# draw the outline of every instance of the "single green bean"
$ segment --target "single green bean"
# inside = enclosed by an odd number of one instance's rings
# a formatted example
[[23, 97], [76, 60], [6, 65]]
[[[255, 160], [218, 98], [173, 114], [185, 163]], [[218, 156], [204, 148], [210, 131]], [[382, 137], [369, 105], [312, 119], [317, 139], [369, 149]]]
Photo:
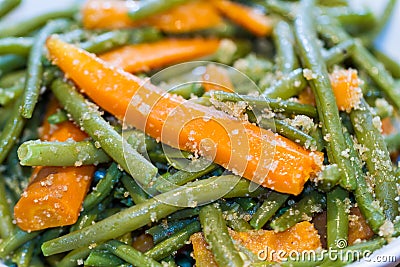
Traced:
[[[249, 212], [251, 213], [253, 209], [257, 206], [257, 202], [252, 198], [255, 196], [249, 196], [245, 197], [238, 197], [234, 199], [234, 202], [240, 205], [240, 206], [244, 211]], [[258, 196], [255, 197], [259, 197], [259, 194]]]
[[236, 266], [240, 267], [244, 265], [239, 253], [234, 246], [233, 242], [229, 234], [227, 226], [220, 209], [214, 206], [214, 204], [210, 204], [203, 207], [200, 211], [199, 217], [205, 238], [210, 247], [211, 250], [214, 255], [215, 260], [219, 266]]
[[320, 121], [322, 124], [322, 132], [326, 140], [328, 153], [330, 162], [337, 165], [341, 171], [342, 176], [340, 184], [347, 189], [356, 189], [356, 182], [355, 171], [349, 160], [341, 153], [347, 149], [345, 141], [342, 132], [340, 117], [331, 85], [326, 65], [324, 63], [317, 40], [316, 32], [312, 14], [310, 12], [314, 7], [314, 0], [307, 0], [301, 2], [299, 11], [295, 20], [295, 34], [299, 47], [302, 61], [304, 66], [310, 69], [314, 77], [309, 82], [314, 93]]
[[387, 147], [390, 153], [391, 152], [397, 151], [400, 147], [400, 133], [395, 133], [385, 136], [384, 137], [385, 142]]
[[22, 230], [18, 228], [16, 228], [13, 233], [3, 240], [0, 244], [0, 258], [4, 258], [8, 255], [9, 255], [18, 248], [22, 245], [29, 241], [37, 237], [41, 232], [42, 231], [29, 232], [29, 233]]
[[121, 177], [122, 173], [118, 168], [118, 166], [116, 163], [112, 163], [108, 170], [107, 171], [106, 176], [98, 182], [98, 183], [91, 193], [87, 195], [82, 205], [83, 209], [84, 210], [88, 211], [92, 209], [108, 196], [107, 195], [111, 192], [114, 187], [114, 185], [118, 182], [120, 177]]
[[15, 8], [20, 4], [22, 0], [0, 0], [0, 17], [1, 17], [5, 15], [11, 11]]
[[349, 222], [348, 213], [346, 212], [349, 199], [349, 195], [347, 191], [339, 187], [337, 187], [331, 191], [327, 193], [327, 246], [332, 249], [333, 248], [344, 248], [340, 242], [347, 241], [348, 234]]
[[188, 2], [188, 0], [148, 0], [140, 2], [135, 7], [130, 10], [129, 9], [128, 16], [133, 20], [138, 20], [143, 19], [149, 16], [161, 13], [174, 7], [182, 4], [186, 2]]
[[374, 197], [372, 193], [373, 191], [367, 183], [367, 178], [362, 169], [363, 164], [358, 153], [355, 149], [355, 145], [350, 135], [347, 131], [344, 131], [345, 140], [349, 149], [349, 156], [354, 167], [356, 171], [357, 187], [353, 192], [358, 206], [361, 212], [369, 225], [375, 233], [379, 233], [379, 227], [385, 222], [385, 217], [382, 208], [378, 205], [376, 205]]
[[[0, 81], [0, 87], [5, 88], [7, 88], [13, 86], [18, 83], [24, 83], [26, 74], [25, 75], [25, 70], [19, 70], [1, 76]], [[1, 59], [1, 55], [0, 58]]]
[[16, 83], [16, 84], [9, 88], [0, 88], [0, 105], [4, 105], [3, 106], [7, 105], [22, 95], [24, 89], [24, 85], [21, 83]]
[[36, 243], [35, 240], [29, 240], [21, 246], [15, 251], [13, 256], [14, 260], [17, 264], [18, 267], [29, 267], [32, 259]]
[[287, 211], [277, 218], [272, 221], [270, 225], [272, 229], [279, 232], [283, 231], [293, 226], [297, 223], [306, 219], [307, 218], [311, 219], [311, 218], [315, 213], [322, 212], [325, 207], [326, 203], [325, 196], [315, 191], [312, 191], [304, 196], [301, 200], [288, 209]]
[[257, 230], [262, 228], [275, 214], [281, 206], [285, 203], [289, 196], [290, 195], [280, 193], [275, 191], [271, 191], [268, 195], [266, 200], [263, 203], [257, 210], [250, 221], [250, 225]]
[[68, 121], [68, 117], [66, 112], [64, 110], [60, 109], [57, 110], [57, 111], [49, 116], [48, 115], [47, 121], [51, 124], [58, 124], [63, 122]]
[[332, 190], [332, 188], [336, 186], [340, 180], [340, 172], [338, 167], [335, 163], [330, 165], [324, 165], [321, 171], [318, 175], [315, 180], [317, 187], [323, 191], [328, 192]]
[[173, 234], [168, 238], [162, 241], [149, 250], [144, 253], [145, 255], [158, 261], [166, 257], [172, 253], [183, 247], [187, 242], [192, 234], [200, 231], [201, 229], [200, 223], [198, 221], [194, 221], [183, 227], [181, 230], [180, 230]]
[[[235, 176], [230, 175], [214, 177], [199, 181], [194, 182], [188, 186], [179, 188], [159, 195], [144, 202], [123, 210], [95, 224], [74, 232], [47, 242], [42, 245], [42, 251], [45, 256], [51, 255], [101, 242], [120, 236], [128, 232], [133, 231], [151, 222], [165, 217], [183, 208], [189, 199], [193, 202], [197, 202], [199, 205], [206, 202], [214, 201], [225, 194], [225, 197], [233, 197], [242, 196], [250, 194], [249, 190], [250, 182], [241, 179], [238, 183]], [[175, 203], [173, 206], [165, 203]], [[232, 190], [227, 194], [228, 190]]]
[[324, 58], [327, 65], [328, 66], [333, 66], [340, 63], [350, 56], [353, 52], [355, 48], [355, 44], [354, 40], [346, 40], [334, 46], [328, 50], [324, 53]]
[[18, 156], [20, 160], [20, 164], [24, 166], [74, 166], [89, 165], [110, 162], [110, 157], [101, 149], [97, 148], [95, 144], [91, 141], [79, 141], [81, 142], [71, 141], [62, 142], [54, 141], [48, 141], [33, 140], [22, 143], [18, 150]]
[[49, 21], [53, 19], [64, 18], [69, 18], [74, 16], [77, 12], [79, 8], [77, 4], [70, 5], [71, 6], [61, 10], [52, 10], [38, 15], [34, 17], [28, 17], [30, 18], [23, 17], [19, 20], [8, 21], [0, 23], [0, 38], [16, 36], [23, 36], [40, 27], [45, 24]]
[[69, 21], [62, 19], [58, 20], [48, 22], [40, 31], [37, 35], [34, 40], [34, 44], [29, 55], [27, 71], [25, 83], [25, 88], [20, 112], [23, 117], [28, 119], [32, 117], [33, 111], [38, 100], [40, 91], [42, 84], [43, 67], [42, 62], [43, 48], [48, 37], [51, 34], [62, 30], [69, 26]]
[[375, 57], [379, 60], [392, 75], [393, 77], [397, 79], [400, 78], [400, 64], [395, 60], [391, 57], [383, 52], [378, 50], [374, 50], [373, 53]]
[[117, 256], [114, 255], [114, 254], [107, 250], [102, 250], [96, 249], [92, 251], [84, 262], [85, 267], [86, 266], [119, 266], [125, 263], [127, 263], [126, 262]]
[[361, 26], [361, 28], [371, 28], [375, 26], [377, 19], [373, 13], [369, 8], [361, 7], [351, 7], [353, 8], [345, 7], [332, 7], [324, 9], [330, 16], [335, 17], [344, 27], [352, 25], [352, 27], [357, 26]]
[[[102, 117], [99, 111], [94, 106], [89, 104], [72, 86], [59, 79], [52, 83], [52, 90], [56, 97], [60, 102], [64, 109], [71, 114], [72, 118], [96, 141], [99, 142], [104, 151], [119, 164], [121, 165], [123, 169], [129, 173], [144, 185], [148, 185], [157, 173], [157, 169], [126, 142], [121, 135], [116, 132]], [[132, 167], [130, 168], [127, 163]]]
[[147, 193], [140, 187], [136, 181], [129, 176], [124, 174], [121, 179], [121, 181], [126, 189], [127, 189], [132, 199], [135, 204], [139, 204], [145, 202], [149, 197]]
[[78, 249], [72, 250], [72, 251], [65, 255], [62, 259], [57, 265], [59, 267], [74, 267], [80, 265], [82, 265], [84, 263], [84, 259], [89, 256], [90, 252], [91, 254], [92, 249], [86, 248], [80, 248]]
[[270, 98], [276, 98], [287, 99], [299, 93], [306, 87], [307, 83], [303, 75], [303, 70], [300, 68], [294, 70], [272, 84], [269, 88], [265, 88], [262, 94], [262, 96]]
[[26, 57], [18, 55], [10, 54], [6, 54], [8, 55], [1, 55], [0, 58], [0, 76], [2, 76], [12, 71], [25, 66], [26, 64]]
[[33, 38], [29, 37], [9, 37], [7, 38], [1, 38], [0, 41], [0, 54], [15, 54], [19, 55], [26, 56], [29, 54], [30, 50], [33, 45], [34, 41]]
[[180, 220], [188, 218], [192, 218], [198, 215], [200, 210], [200, 209], [196, 207], [197, 208], [188, 208], [181, 210], [178, 211], [172, 214], [167, 217], [168, 220]]
[[159, 224], [150, 228], [150, 229], [146, 230], [145, 233], [150, 235], [154, 238], [153, 239], [154, 244], [157, 244], [166, 239], [170, 236], [176, 233], [186, 226], [192, 222], [193, 222], [193, 219], [185, 219], [187, 220], [182, 220], [166, 222], [166, 223], [162, 222]]
[[96, 36], [92, 37], [87, 41], [80, 43], [79, 46], [84, 49], [92, 53], [96, 53], [97, 54], [106, 52], [112, 49], [129, 43], [129, 33], [125, 31], [109, 31], [111, 32], [106, 32]]
[[365, 162], [373, 182], [376, 198], [382, 206], [384, 212], [387, 219], [393, 221], [399, 213], [399, 205], [396, 200], [397, 192], [396, 180], [394, 175], [393, 168], [388, 150], [379, 129], [375, 125], [373, 116], [368, 105], [364, 100], [360, 105], [360, 109], [354, 110], [350, 113], [350, 116], [358, 142], [365, 148], [364, 155]]
[[13, 233], [14, 227], [13, 223], [12, 222], [12, 217], [10, 207], [10, 203], [9, 203], [7, 198], [5, 185], [3, 176], [2, 176], [0, 172], [0, 238], [3, 239], [7, 238], [9, 236]]
[[283, 20], [275, 25], [273, 32], [273, 38], [276, 50], [275, 62], [277, 66], [277, 70], [285, 74], [289, 73], [295, 69], [299, 67], [299, 63], [293, 47], [294, 43], [294, 38], [292, 30], [289, 24]]

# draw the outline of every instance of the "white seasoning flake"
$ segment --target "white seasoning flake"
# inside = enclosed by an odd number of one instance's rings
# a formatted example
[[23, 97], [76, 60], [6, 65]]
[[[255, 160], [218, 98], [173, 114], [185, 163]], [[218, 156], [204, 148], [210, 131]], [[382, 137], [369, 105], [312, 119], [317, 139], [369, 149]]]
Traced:
[[382, 124], [381, 120], [379, 116], [375, 116], [372, 120], [373, 125], [377, 130], [378, 128], [379, 132], [382, 132]]

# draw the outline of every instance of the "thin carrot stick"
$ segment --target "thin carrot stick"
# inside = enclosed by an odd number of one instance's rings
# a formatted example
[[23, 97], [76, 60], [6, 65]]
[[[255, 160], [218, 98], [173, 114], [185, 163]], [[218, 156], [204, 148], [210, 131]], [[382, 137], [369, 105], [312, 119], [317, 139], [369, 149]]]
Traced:
[[[91, 178], [95, 170], [95, 166], [67, 167], [43, 167], [39, 166], [34, 169], [31, 177], [31, 181], [19, 200], [14, 209], [14, 215], [18, 226], [25, 231], [34, 231], [59, 226], [70, 225], [76, 222], [81, 209], [81, 205], [90, 185]], [[55, 126], [51, 126], [45, 118], [41, 132], [41, 137], [43, 140], [56, 141], [65, 141], [69, 139], [76, 141], [82, 141], [88, 136], [78, 128], [71, 122], [64, 122]], [[52, 102], [48, 110], [46, 117], [54, 113], [58, 106]]]
[[273, 27], [273, 20], [261, 12], [259, 10], [226, 0], [216, 0], [211, 2], [217, 7], [220, 12], [239, 25], [245, 28], [254, 34], [258, 36], [266, 36], [271, 34]]
[[52, 60], [96, 103], [105, 110], [122, 119], [129, 107], [125, 120], [128, 124], [143, 130], [151, 136], [171, 146], [196, 153], [212, 159], [217, 163], [232, 171], [266, 187], [272, 188], [278, 191], [297, 195], [302, 191], [304, 184], [312, 174], [319, 170], [322, 158], [322, 153], [308, 151], [293, 142], [270, 131], [262, 129], [248, 122], [242, 121], [223, 112], [188, 101], [178, 96], [169, 94], [156, 87], [149, 84], [144, 85], [142, 80], [110, 65], [95, 56], [75, 46], [66, 43], [55, 37], [50, 37], [46, 43]]
[[172, 64], [194, 59], [212, 54], [219, 48], [219, 40], [215, 39], [206, 39], [196, 38], [194, 39], [165, 39], [154, 43], [146, 44], [128, 45], [108, 52], [101, 55], [100, 58], [108, 62], [112, 65], [123, 69], [128, 72], [135, 73], [142, 71], [148, 71], [152, 69], [161, 67]]

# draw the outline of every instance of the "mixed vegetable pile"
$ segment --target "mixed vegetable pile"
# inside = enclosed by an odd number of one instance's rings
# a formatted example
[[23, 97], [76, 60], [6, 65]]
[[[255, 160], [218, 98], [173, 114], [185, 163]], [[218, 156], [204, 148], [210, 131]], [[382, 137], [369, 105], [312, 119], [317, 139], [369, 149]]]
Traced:
[[[205, 0], [88, 0], [71, 2], [70, 8], [48, 12], [32, 18], [0, 23], [0, 190], [0, 259], [9, 266], [216, 266], [344, 266], [385, 245], [400, 234], [398, 153], [400, 144], [398, 111], [400, 107], [400, 64], [372, 47], [374, 39], [387, 22], [396, 1], [388, 0], [382, 17], [378, 18], [367, 8], [357, 6], [350, 0], [253, 1]], [[204, 60], [192, 73], [184, 73], [185, 65], [156, 85], [152, 75], [175, 63]], [[21, 0], [0, 0], [0, 17], [12, 12]], [[196, 71], [201, 81], [185, 83]], [[292, 257], [305, 252], [314, 253], [314, 257]], [[248, 83], [238, 83], [239, 77], [247, 76]], [[332, 258], [328, 250], [335, 250], [339, 257]], [[195, 162], [208, 163], [201, 168]]]

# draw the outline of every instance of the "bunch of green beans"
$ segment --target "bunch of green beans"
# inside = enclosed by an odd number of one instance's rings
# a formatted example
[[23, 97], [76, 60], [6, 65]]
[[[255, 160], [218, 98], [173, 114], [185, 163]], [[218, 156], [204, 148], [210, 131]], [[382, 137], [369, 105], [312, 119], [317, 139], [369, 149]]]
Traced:
[[[400, 148], [399, 120], [400, 102], [400, 63], [373, 47], [375, 38], [386, 24], [397, 1], [388, 0], [380, 18], [368, 9], [355, 6], [344, 0], [271, 0], [231, 1], [271, 20], [271, 36], [260, 37], [243, 30], [245, 26], [221, 12], [221, 23], [212, 28], [185, 33], [171, 33], [146, 23], [146, 19], [188, 4], [188, 0], [147, 0], [136, 2], [125, 0], [117, 2], [129, 8], [124, 15], [125, 20], [132, 20], [132, 28], [102, 29], [85, 29], [81, 11], [84, 3], [73, 0], [63, 9], [44, 11], [39, 15], [11, 20], [6, 17], [18, 11], [21, 0], [0, 0], [0, 265], [15, 266], [135, 266], [139, 267], [184, 266], [275, 266], [279, 263], [262, 260], [254, 247], [274, 245], [261, 242], [265, 230], [272, 236], [288, 233], [298, 223], [309, 220], [320, 235], [322, 249], [337, 251], [337, 261], [316, 249], [314, 259], [286, 259], [279, 266], [344, 266], [389, 243], [400, 235], [399, 208], [400, 171], [396, 162]], [[310, 154], [323, 153], [320, 170], [308, 179], [302, 192], [296, 196], [265, 188], [230, 172], [213, 161], [200, 170], [192, 171], [183, 168], [173, 160], [204, 160], [191, 153], [175, 149], [176, 155], [165, 153], [160, 142], [137, 129], [125, 129], [123, 122], [104, 111], [78, 91], [71, 79], [47, 59], [46, 39], [55, 33], [63, 40], [96, 55], [132, 44], [149, 43], [165, 38], [225, 38], [217, 52], [206, 58], [231, 65], [249, 77], [259, 89], [237, 88], [233, 92], [217, 91], [206, 92], [206, 86], [200, 81], [168, 91], [209, 108], [233, 107], [232, 119], [244, 119], [293, 143], [294, 148]], [[59, 169], [79, 168], [83, 166], [93, 166], [94, 173], [77, 220], [73, 224], [34, 231], [22, 231], [12, 211], [18, 200], [28, 194], [24, 189], [39, 178], [41, 168], [48, 170], [50, 178]], [[357, 105], [350, 110], [339, 111], [336, 93], [329, 76], [336, 69], [357, 69], [362, 95]], [[87, 136], [84, 140], [55, 141], [38, 139], [45, 123], [52, 131], [68, 121], [75, 123]], [[200, 233], [206, 246], [200, 252], [195, 250], [189, 240]], [[59, 108], [44, 118], [50, 98], [58, 100]], [[365, 237], [354, 221], [364, 222], [374, 236]], [[232, 233], [250, 235], [248, 242], [236, 240]], [[164, 82], [172, 84], [188, 78], [178, 75]], [[363, 242], [350, 243], [352, 234], [360, 238]], [[395, 130], [386, 134], [388, 121], [393, 124]], [[153, 75], [153, 70], [143, 72], [143, 77]], [[350, 213], [356, 207], [362, 216]], [[213, 6], [217, 2], [201, 0]], [[353, 258], [343, 257], [351, 252]]]

